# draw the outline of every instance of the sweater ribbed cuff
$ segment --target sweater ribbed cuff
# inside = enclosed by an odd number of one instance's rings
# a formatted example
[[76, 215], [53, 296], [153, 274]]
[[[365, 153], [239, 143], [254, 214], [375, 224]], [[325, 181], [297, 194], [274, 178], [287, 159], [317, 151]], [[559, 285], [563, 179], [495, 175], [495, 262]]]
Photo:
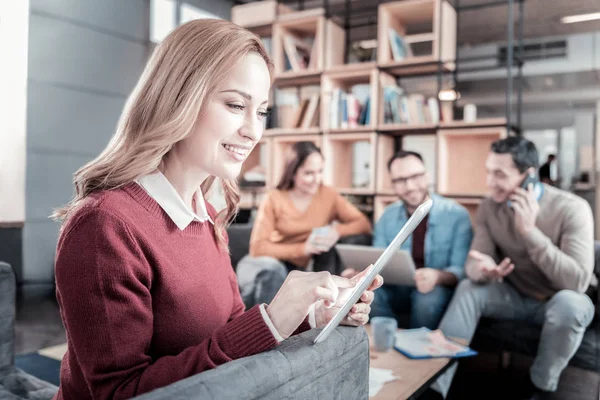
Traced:
[[277, 346], [278, 342], [265, 321], [260, 311], [260, 307], [256, 305], [237, 318], [227, 324], [224, 334], [224, 351], [234, 359], [240, 358], [252, 355], [268, 350]]

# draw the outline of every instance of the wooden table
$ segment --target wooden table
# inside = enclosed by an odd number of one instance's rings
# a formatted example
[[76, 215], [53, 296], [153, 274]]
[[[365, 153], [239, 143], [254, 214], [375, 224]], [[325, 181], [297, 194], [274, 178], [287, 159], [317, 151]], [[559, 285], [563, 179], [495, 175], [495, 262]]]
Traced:
[[[420, 360], [413, 360], [406, 357], [399, 352], [392, 349], [384, 353], [376, 352], [371, 345], [370, 350], [370, 363], [371, 367], [393, 370], [393, 376], [399, 377], [397, 380], [387, 383], [383, 387], [376, 396], [370, 398], [375, 400], [404, 399], [417, 399], [456, 359], [440, 358]], [[366, 325], [366, 330], [372, 343], [370, 325]]]

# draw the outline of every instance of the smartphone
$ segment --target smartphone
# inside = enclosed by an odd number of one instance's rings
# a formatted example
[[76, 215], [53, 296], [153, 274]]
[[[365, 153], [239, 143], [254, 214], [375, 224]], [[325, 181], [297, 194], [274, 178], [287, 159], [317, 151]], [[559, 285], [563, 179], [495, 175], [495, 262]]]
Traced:
[[[539, 181], [536, 174], [534, 173], [530, 173], [532, 174], [527, 174], [527, 175], [522, 182], [520, 186], [523, 190], [528, 190], [528, 186], [531, 184], [533, 185], [533, 189], [536, 194], [536, 198], [540, 198], [539, 197], [537, 193], [537, 189]], [[510, 207], [512, 207], [512, 202], [509, 199], [506, 204]]]

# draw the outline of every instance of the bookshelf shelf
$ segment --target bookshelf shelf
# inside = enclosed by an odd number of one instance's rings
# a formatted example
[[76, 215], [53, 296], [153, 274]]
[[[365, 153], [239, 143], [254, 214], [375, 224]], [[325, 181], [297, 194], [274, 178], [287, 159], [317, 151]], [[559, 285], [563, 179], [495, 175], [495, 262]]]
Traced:
[[432, 123], [430, 124], [380, 124], [377, 128], [378, 132], [387, 134], [395, 136], [399, 136], [413, 134], [421, 135], [424, 134], [436, 134], [438, 126]]
[[[365, 194], [374, 193], [375, 189], [375, 176], [374, 167], [376, 160], [376, 133], [358, 133], [354, 133], [327, 135], [323, 136], [323, 152], [326, 165], [324, 177], [324, 182], [342, 192], [350, 194]], [[356, 168], [360, 169], [365, 166], [362, 177], [363, 181], [358, 182], [352, 181], [356, 175]], [[366, 165], [359, 165], [363, 161]], [[355, 145], [361, 144], [360, 148]]]
[[437, 174], [438, 192], [448, 195], [463, 196], [483, 196], [487, 195], [485, 162], [492, 142], [496, 140], [507, 136], [507, 128], [480, 128], [476, 129], [459, 129], [439, 130], [437, 136], [438, 158]]
[[430, 73], [437, 72], [440, 61], [443, 70], [453, 70], [454, 65], [448, 62], [456, 59], [456, 11], [447, 0], [405, 0], [381, 4], [378, 11], [378, 63], [381, 68], [395, 75], [406, 75]]
[[376, 118], [372, 117], [377, 115], [377, 100], [373, 100], [379, 98], [379, 71], [375, 68], [368, 68], [363, 67], [331, 70], [323, 74], [321, 82], [321, 125], [324, 131], [344, 130], [357, 131], [374, 131], [376, 126]]
[[252, 175], [256, 176], [256, 174], [263, 174], [265, 179], [265, 186], [270, 188], [271, 182], [270, 176], [271, 166], [271, 162], [273, 157], [272, 153], [273, 143], [271, 138], [262, 138], [245, 160], [241, 168], [240, 179], [243, 179]]
[[379, 64], [379, 68], [383, 71], [390, 73], [390, 74], [398, 77], [403, 76], [410, 76], [429, 75], [437, 73], [439, 68], [443, 72], [452, 72], [456, 65], [452, 62], [445, 62], [440, 65], [437, 65], [441, 63], [430, 56], [423, 56], [421, 57], [413, 57], [413, 58], [401, 61], [395, 61]]
[[265, 130], [263, 136], [266, 137], [278, 136], [291, 135], [320, 135], [322, 130], [318, 127], [312, 127], [310, 128], [274, 128]]
[[463, 129], [474, 128], [497, 127], [505, 127], [507, 124], [507, 120], [504, 118], [492, 118], [488, 119], [481, 119], [471, 123], [462, 121], [456, 121], [444, 122], [440, 123], [440, 129]]
[[297, 72], [293, 71], [284, 71], [286, 72], [281, 72], [275, 75], [274, 82], [274, 86], [281, 87], [298, 86], [302, 86], [319, 84], [321, 79], [321, 71], [301, 71]]
[[324, 71], [324, 75], [330, 75], [337, 76], [337, 74], [343, 74], [352, 72], [357, 71], [370, 71], [377, 68], [377, 63], [374, 61], [370, 62], [354, 63], [348, 64], [344, 64], [338, 65], [331, 67]]
[[344, 134], [361, 133], [373, 132], [374, 130], [372, 127], [368, 126], [357, 126], [359, 127], [351, 128], [342, 128], [330, 129], [325, 132], [328, 134], [336, 135], [340, 134]]

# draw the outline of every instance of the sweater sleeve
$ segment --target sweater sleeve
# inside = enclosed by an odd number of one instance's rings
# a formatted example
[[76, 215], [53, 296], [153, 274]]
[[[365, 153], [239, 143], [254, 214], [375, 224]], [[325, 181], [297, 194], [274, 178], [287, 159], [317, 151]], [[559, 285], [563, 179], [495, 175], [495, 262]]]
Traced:
[[366, 216], [339, 193], [335, 192], [335, 202], [334, 207], [335, 217], [340, 223], [335, 226], [338, 232], [341, 237], [360, 234], [369, 234], [373, 231], [370, 223]]
[[[491, 235], [489, 228], [486, 221], [487, 207], [484, 201], [478, 208], [475, 218], [475, 223], [473, 240], [471, 244], [471, 249], [490, 256], [498, 263], [500, 261], [496, 250], [496, 246]], [[469, 258], [467, 252], [467, 257], [465, 265], [465, 270], [467, 277], [476, 282], [481, 282], [485, 281], [481, 273], [474, 268], [475, 264], [471, 258]]]
[[567, 289], [583, 293], [587, 290], [592, 277], [594, 265], [594, 240], [593, 215], [590, 206], [584, 201], [570, 203], [562, 222], [562, 232], [559, 246], [554, 245], [549, 237], [536, 228], [528, 235], [523, 238], [528, 247], [528, 252], [531, 259], [554, 285], [558, 290]]
[[232, 360], [258, 353], [277, 346], [277, 342], [262, 317], [258, 305], [244, 313], [240, 302], [235, 302], [229, 322], [217, 329], [208, 337], [198, 339], [198, 343], [173, 356], [154, 357], [149, 354], [153, 335], [152, 271], [143, 251], [126, 224], [117, 216], [108, 211], [93, 209], [82, 213], [72, 226], [68, 224], [59, 241], [56, 263], [56, 277], [57, 293], [65, 326], [69, 339], [69, 354], [80, 366], [84, 379], [94, 398], [111, 399], [126, 399], [162, 387]]
[[250, 255], [254, 257], [265, 256], [269, 256], [281, 260], [287, 261], [299, 258], [305, 256], [304, 249], [304, 243], [276, 243], [271, 240], [271, 236], [275, 229], [275, 210], [274, 201], [271, 193], [262, 201], [256, 216], [251, 235], [250, 242]]

